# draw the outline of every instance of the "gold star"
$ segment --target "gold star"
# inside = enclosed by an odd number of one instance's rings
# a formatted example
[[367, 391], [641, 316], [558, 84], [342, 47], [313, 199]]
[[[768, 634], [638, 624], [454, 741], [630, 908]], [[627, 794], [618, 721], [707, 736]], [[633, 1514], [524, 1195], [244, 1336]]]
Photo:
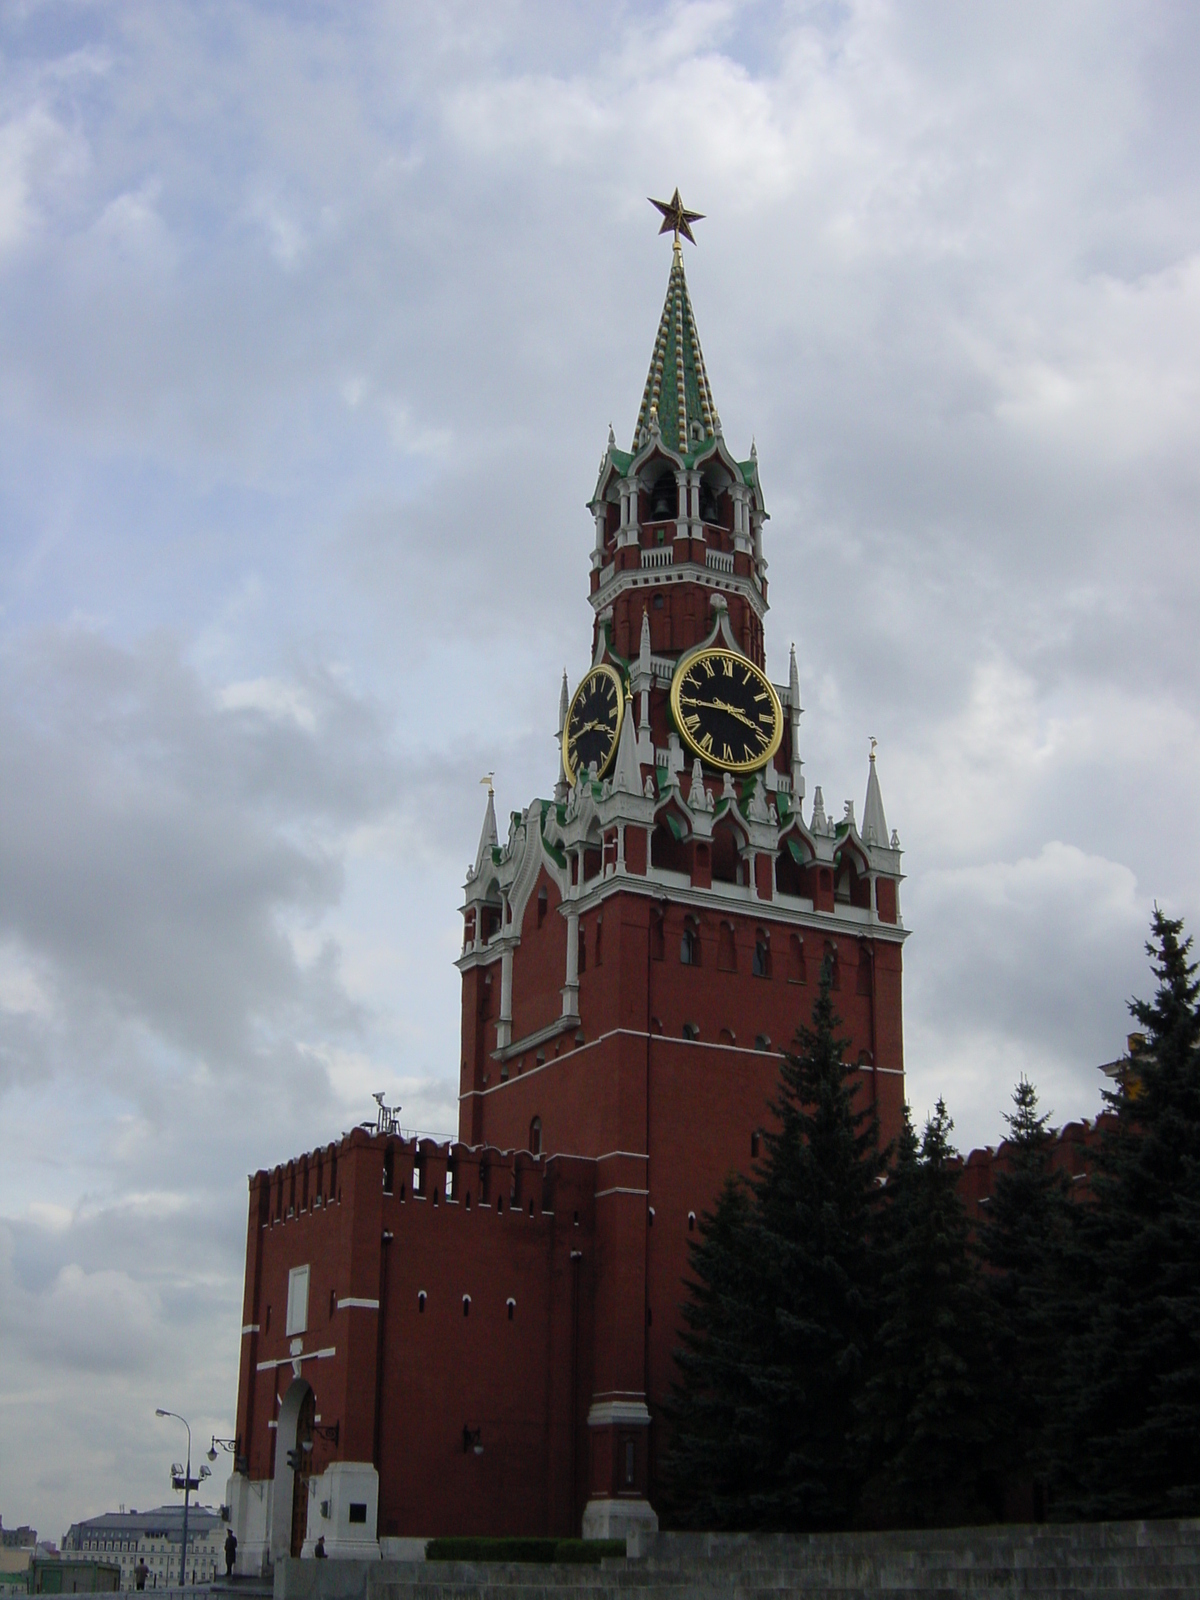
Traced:
[[690, 225], [694, 221], [703, 220], [703, 214], [687, 210], [683, 205], [678, 187], [668, 203], [648, 197], [664, 218], [659, 234], [670, 231], [674, 232], [674, 246], [678, 248], [681, 234], [694, 244], [695, 240]]

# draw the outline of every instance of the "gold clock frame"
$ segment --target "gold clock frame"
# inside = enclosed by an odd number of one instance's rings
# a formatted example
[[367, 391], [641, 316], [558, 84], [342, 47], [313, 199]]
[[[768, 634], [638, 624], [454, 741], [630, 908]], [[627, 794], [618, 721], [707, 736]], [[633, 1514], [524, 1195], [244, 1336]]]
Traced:
[[578, 684], [571, 698], [563, 726], [562, 751], [562, 766], [566, 780], [573, 788], [577, 780], [577, 776], [569, 761], [568, 750], [568, 731], [577, 703], [590, 681], [597, 676], [606, 676], [613, 682], [617, 696], [617, 722], [611, 751], [603, 765], [597, 767], [597, 777], [602, 778], [608, 771], [615, 760], [627, 704], [623, 680], [618, 670], [605, 661], [590, 667]]
[[[686, 747], [705, 764], [718, 770], [738, 774], [759, 771], [769, 764], [781, 746], [784, 726], [783, 710], [778, 694], [764, 672], [747, 657], [725, 648], [715, 646], [702, 648], [683, 658], [677, 664], [670, 687], [670, 707], [675, 727]], [[765, 752], [750, 762], [730, 763], [701, 748], [688, 732], [683, 721], [680, 699], [684, 678], [705, 659], [731, 660], [737, 668], [748, 669], [768, 692], [775, 719], [774, 732]]]

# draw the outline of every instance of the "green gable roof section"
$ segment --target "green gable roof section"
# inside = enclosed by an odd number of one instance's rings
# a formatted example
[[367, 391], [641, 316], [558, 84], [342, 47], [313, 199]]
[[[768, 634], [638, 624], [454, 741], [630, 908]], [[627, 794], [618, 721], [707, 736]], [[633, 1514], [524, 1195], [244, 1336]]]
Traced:
[[633, 448], [636, 453], [650, 438], [652, 418], [656, 418], [664, 445], [680, 456], [691, 455], [721, 435], [721, 426], [706, 371], [686, 281], [681, 248], [675, 246], [664, 305], [637, 423]]

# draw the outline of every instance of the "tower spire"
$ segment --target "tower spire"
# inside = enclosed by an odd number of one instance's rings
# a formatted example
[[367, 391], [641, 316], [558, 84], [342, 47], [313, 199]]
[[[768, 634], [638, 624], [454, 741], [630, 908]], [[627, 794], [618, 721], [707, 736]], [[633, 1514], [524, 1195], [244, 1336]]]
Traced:
[[[633, 446], [635, 452], [650, 436], [652, 420], [656, 418], [664, 445], [679, 455], [691, 455], [721, 433], [721, 425], [705, 367], [684, 269], [678, 231], [673, 248], [667, 291], [639, 413]], [[698, 213], [682, 212], [678, 229], [691, 239], [688, 219], [697, 220]], [[675, 225], [664, 210], [664, 228]], [[662, 209], [665, 203], [653, 202]]]

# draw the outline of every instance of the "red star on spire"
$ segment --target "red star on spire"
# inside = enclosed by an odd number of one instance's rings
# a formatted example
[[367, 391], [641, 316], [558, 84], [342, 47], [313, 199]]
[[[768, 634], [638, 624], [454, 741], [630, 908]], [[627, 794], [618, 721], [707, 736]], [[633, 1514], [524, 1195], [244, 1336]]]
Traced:
[[681, 235], [694, 244], [695, 240], [690, 224], [698, 220], [703, 220], [703, 214], [687, 210], [683, 205], [678, 187], [676, 187], [672, 198], [668, 203], [648, 197], [650, 201], [662, 215], [664, 219], [659, 234], [670, 231], [674, 232], [674, 244], [677, 249]]

